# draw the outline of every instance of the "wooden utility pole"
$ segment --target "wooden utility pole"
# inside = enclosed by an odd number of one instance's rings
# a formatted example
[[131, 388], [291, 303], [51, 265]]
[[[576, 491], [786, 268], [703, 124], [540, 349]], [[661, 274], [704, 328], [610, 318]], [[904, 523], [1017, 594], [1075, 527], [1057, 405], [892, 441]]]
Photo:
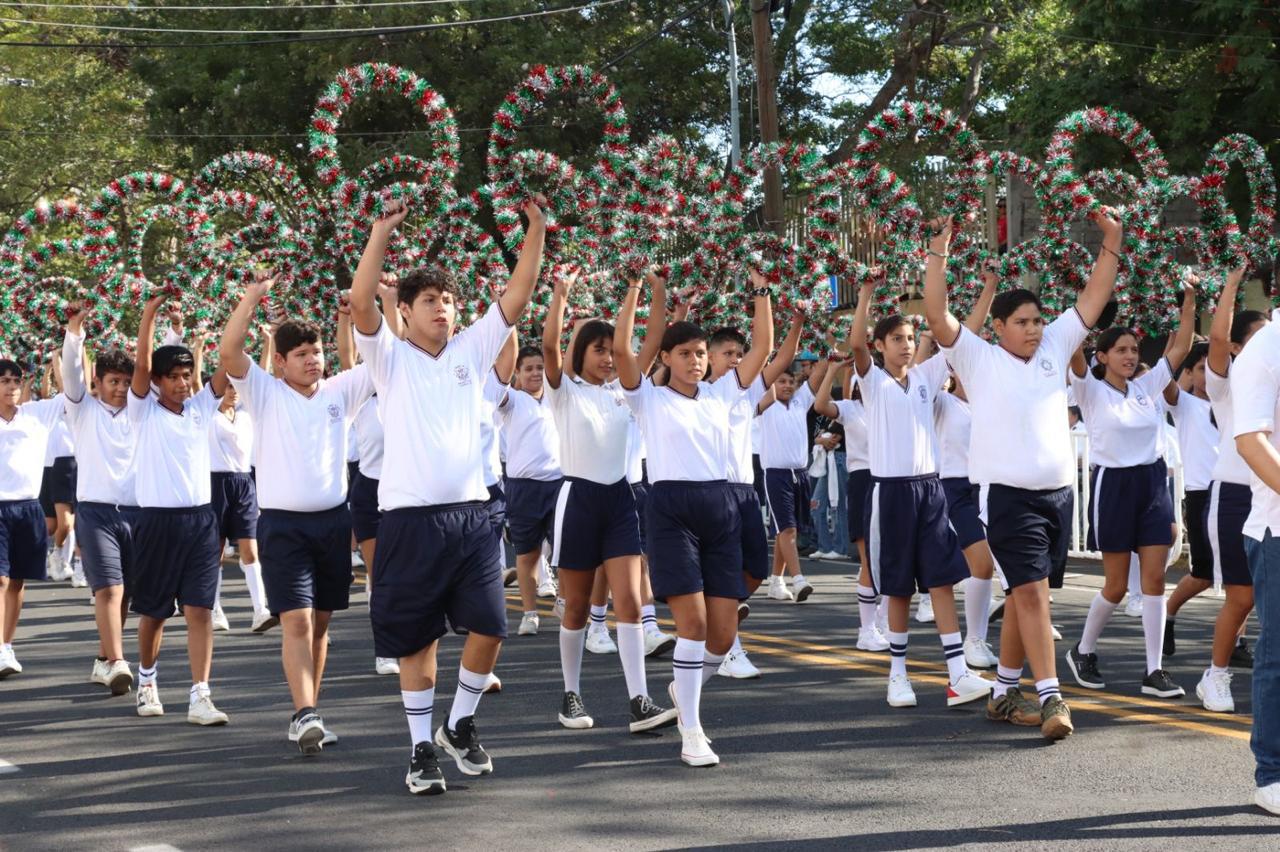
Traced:
[[[770, 0], [750, 0], [754, 49], [754, 62], [756, 77], [761, 141], [765, 144], [778, 141], [779, 135], [776, 99], [776, 73], [773, 63], [773, 46], [769, 15], [770, 11]], [[783, 192], [780, 171], [772, 167], [764, 172], [764, 215], [766, 228], [782, 236], [784, 230], [783, 211]]]

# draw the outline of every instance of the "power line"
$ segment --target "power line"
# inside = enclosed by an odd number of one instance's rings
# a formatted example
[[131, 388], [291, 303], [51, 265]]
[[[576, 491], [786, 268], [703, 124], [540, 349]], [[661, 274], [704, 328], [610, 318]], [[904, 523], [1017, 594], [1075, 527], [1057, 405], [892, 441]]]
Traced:
[[[310, 135], [306, 132], [283, 131], [273, 132], [217, 133], [131, 133], [126, 131], [108, 132], [91, 132], [72, 130], [38, 129], [0, 129], [0, 136], [24, 136], [98, 138], [131, 138], [182, 139], [307, 139]], [[333, 135], [340, 137], [387, 137], [433, 135], [438, 132], [430, 129], [407, 129], [394, 131], [337, 131]], [[456, 128], [457, 133], [490, 133], [491, 127]], [[522, 129], [544, 129], [552, 125], [524, 125]]]
[[599, 66], [602, 70], [614, 66], [643, 46], [666, 33], [676, 25], [685, 21], [702, 10], [713, 2], [719, 2], [719, 0], [703, 0], [703, 2], [695, 4], [683, 13], [676, 17], [671, 19], [656, 31], [638, 41], [613, 58], [603, 63]]
[[11, 0], [3, 0], [0, 7], [51, 9], [70, 9], [132, 13], [148, 11], [157, 12], [255, 11], [336, 10], [362, 11], [384, 7], [396, 8], [479, 2], [481, 0], [390, 0], [353, 4], [243, 5], [183, 5], [179, 6], [133, 5], [126, 6], [88, 3], [63, 3], [15, 2]]

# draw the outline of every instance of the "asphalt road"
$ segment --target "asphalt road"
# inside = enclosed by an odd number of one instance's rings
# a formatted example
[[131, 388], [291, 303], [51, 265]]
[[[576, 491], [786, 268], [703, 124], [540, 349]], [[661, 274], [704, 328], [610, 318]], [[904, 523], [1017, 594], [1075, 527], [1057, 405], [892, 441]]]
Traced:
[[[213, 685], [215, 700], [232, 718], [225, 728], [201, 729], [186, 724], [183, 703], [189, 686], [180, 618], [167, 635], [158, 677], [169, 715], [155, 720], [135, 717], [132, 695], [114, 699], [87, 679], [96, 641], [86, 592], [45, 583], [31, 588], [16, 649], [27, 671], [0, 683], [0, 849], [361, 849], [365, 848], [654, 849], [699, 847], [908, 849], [1017, 847], [1068, 849], [1280, 849], [1280, 821], [1252, 807], [1248, 676], [1236, 676], [1237, 716], [1207, 714], [1192, 697], [1173, 704], [1141, 697], [1141, 622], [1117, 614], [1099, 646], [1110, 691], [1065, 690], [1075, 712], [1076, 736], [1048, 745], [1034, 730], [989, 723], [978, 704], [948, 710], [939, 673], [945, 666], [933, 626], [913, 625], [910, 659], [921, 707], [893, 711], [884, 702], [888, 656], [852, 651], [857, 619], [851, 564], [827, 563], [807, 566], [818, 593], [801, 606], [756, 599], [743, 638], [764, 677], [753, 682], [716, 678], [703, 695], [703, 722], [723, 764], [696, 771], [679, 763], [679, 735], [630, 736], [625, 729], [626, 702], [618, 658], [586, 655], [582, 689], [596, 729], [566, 732], [556, 722], [560, 689], [555, 619], [546, 616], [539, 637], [511, 637], [498, 664], [505, 691], [483, 698], [478, 716], [482, 740], [496, 762], [493, 776], [465, 779], [447, 764], [448, 794], [432, 798], [410, 797], [402, 784], [410, 746], [395, 679], [375, 676], [364, 591], [354, 595], [352, 610], [336, 618], [322, 710], [342, 742], [306, 759], [284, 739], [290, 710], [279, 664], [278, 633], [253, 636], [240, 572], [228, 569], [224, 603], [235, 628], [216, 637]], [[1179, 619], [1180, 652], [1167, 666], [1190, 694], [1206, 661], [1216, 599], [1190, 602]], [[1070, 642], [1078, 634], [1097, 578], [1074, 576], [1056, 597], [1055, 617]], [[460, 642], [449, 638], [442, 648], [437, 724], [452, 697]], [[664, 697], [670, 662], [649, 661], [651, 691]], [[125, 646], [136, 657], [132, 627]]]

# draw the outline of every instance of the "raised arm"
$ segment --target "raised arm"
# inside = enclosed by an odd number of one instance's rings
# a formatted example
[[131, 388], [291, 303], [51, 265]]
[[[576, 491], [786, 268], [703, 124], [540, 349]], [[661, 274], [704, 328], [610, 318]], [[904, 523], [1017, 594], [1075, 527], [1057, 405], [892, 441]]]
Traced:
[[770, 386], [757, 405], [756, 415], [761, 414], [776, 402], [776, 393], [774, 387]]
[[773, 349], [773, 323], [771, 297], [767, 282], [756, 270], [752, 269], [749, 274], [753, 285], [752, 295], [754, 312], [752, 323], [751, 346], [736, 368], [738, 382], [740, 387], [748, 387], [760, 375], [769, 356]]
[[1073, 352], [1069, 365], [1069, 369], [1073, 375], [1079, 378], [1085, 378], [1088, 366], [1084, 353], [1083, 345]]
[[975, 303], [972, 311], [963, 323], [964, 327], [976, 334], [980, 333], [990, 311], [991, 305], [994, 299], [998, 282], [998, 277], [991, 265], [984, 265], [982, 272], [983, 287]]
[[[868, 315], [875, 282], [868, 280], [863, 283], [860, 289], [849, 335], [849, 341], [855, 369], [858, 376], [866, 376], [873, 363], [867, 339]], [[948, 312], [946, 316], [954, 324], [954, 319]]]
[[72, 302], [67, 309], [67, 324], [61, 363], [61, 376], [64, 392], [69, 400], [76, 403], [83, 401], [86, 395], [88, 383], [86, 378], [83, 343], [84, 337], [83, 324], [88, 312], [88, 304], [83, 302]]
[[1238, 288], [1243, 278], [1245, 270], [1243, 266], [1231, 271], [1226, 277], [1209, 333], [1209, 348], [1206, 367], [1216, 374], [1225, 377], [1229, 372], [1231, 356], [1231, 334], [1235, 304]]
[[[1194, 283], [1188, 282], [1184, 288], [1184, 297], [1181, 309], [1178, 329], [1171, 335], [1164, 354], [1169, 363], [1171, 371], [1176, 370], [1186, 357], [1190, 349], [1195, 328], [1196, 304], [1196, 291]], [[1170, 381], [1169, 385], [1174, 385], [1174, 381]]]
[[658, 356], [667, 325], [668, 313], [666, 279], [651, 270], [646, 275], [646, 280], [650, 286], [650, 304], [649, 315], [645, 325], [646, 332], [637, 361], [641, 372], [647, 374]]
[[1113, 208], [1105, 207], [1092, 213], [1090, 217], [1100, 229], [1103, 237], [1101, 249], [1085, 287], [1076, 303], [1076, 308], [1084, 324], [1091, 328], [1096, 324], [1114, 292], [1119, 264], [1119, 252], [1122, 246], [1123, 233], [1118, 214]]
[[824, 374], [819, 386], [813, 406], [814, 410], [821, 415], [833, 419], [838, 418], [839, 414], [837, 406], [833, 403], [831, 391], [834, 379], [839, 369], [828, 369]]
[[518, 333], [513, 327], [494, 362], [494, 370], [502, 384], [509, 385], [513, 377], [518, 353]]
[[927, 330], [922, 330], [920, 334], [919, 339], [912, 363], [914, 365], [922, 364], [932, 356], [937, 349], [936, 342], [932, 333]]
[[208, 338], [208, 333], [202, 329], [197, 327], [193, 332], [191, 338], [191, 349], [193, 357], [192, 394], [198, 393], [203, 388], [203, 370], [205, 354], [205, 348]]
[[787, 335], [778, 351], [761, 372], [766, 387], [772, 387], [773, 382], [784, 372], [789, 369], [794, 361], [799, 350], [799, 345], [803, 332], [805, 316], [797, 310], [792, 318], [791, 324]]
[[131, 391], [136, 397], [144, 398], [150, 393], [151, 383], [151, 372], [155, 322], [157, 312], [168, 297], [162, 293], [146, 300], [140, 320], [135, 355], [135, 365], [131, 385]]
[[369, 238], [354, 275], [350, 295], [352, 318], [356, 330], [361, 334], [372, 335], [378, 332], [382, 317], [375, 300], [382, 274], [382, 268], [388, 243], [396, 227], [406, 218], [407, 208], [401, 201], [391, 201], [386, 205], [383, 215], [372, 223]]
[[250, 368], [251, 361], [244, 350], [249, 324], [258, 305], [269, 292], [276, 280], [267, 272], [255, 273], [255, 280], [245, 288], [244, 294], [228, 320], [220, 340], [220, 363], [222, 369], [237, 377], [247, 376]]
[[632, 339], [636, 309], [641, 285], [637, 282], [629, 282], [627, 288], [623, 303], [619, 311], [615, 328], [613, 344], [615, 366], [621, 384], [624, 389], [632, 390], [639, 387], [643, 377], [636, 355], [632, 350]]
[[[941, 345], [948, 346], [953, 345], [961, 330], [960, 322], [949, 312], [945, 265], [952, 233], [952, 216], [929, 223], [931, 233], [925, 275], [925, 314], [928, 325]], [[855, 362], [860, 376], [866, 374], [855, 350]], [[865, 323], [863, 329], [863, 348], [865, 352]]]
[[340, 294], [337, 309], [337, 321], [336, 344], [340, 371], [346, 371], [355, 366], [355, 344], [353, 335], [349, 294]]
[[[559, 389], [562, 378], [564, 363], [564, 353], [561, 348], [560, 341], [563, 334], [564, 316], [569, 293], [576, 278], [576, 272], [554, 281], [552, 296], [543, 324], [542, 348], [544, 363], [544, 379], [552, 389]], [[571, 357], [572, 349], [568, 351]]]
[[526, 201], [522, 208], [528, 220], [522, 249], [515, 268], [499, 301], [503, 315], [509, 323], [516, 324], [523, 314], [532, 296], [540, 271], [545, 238], [546, 220], [540, 205], [545, 205], [545, 200], [540, 196], [533, 200]]
[[384, 273], [380, 277], [378, 288], [378, 294], [384, 317], [392, 334], [399, 339], [404, 336], [403, 318], [398, 309], [398, 279], [394, 274]]

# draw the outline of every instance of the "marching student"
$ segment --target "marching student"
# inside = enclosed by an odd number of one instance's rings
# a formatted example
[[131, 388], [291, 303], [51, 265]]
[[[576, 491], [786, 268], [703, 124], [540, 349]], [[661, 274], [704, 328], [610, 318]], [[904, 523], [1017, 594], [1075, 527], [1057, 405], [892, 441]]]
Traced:
[[[556, 500], [551, 564], [557, 567], [564, 606], [559, 635], [560, 657], [565, 687], [558, 721], [568, 729], [585, 729], [595, 725], [581, 697], [580, 675], [589, 605], [600, 566], [612, 592], [617, 626], [618, 652], [629, 699], [630, 732], [637, 733], [674, 725], [677, 711], [656, 705], [649, 696], [644, 660], [646, 647], [641, 618], [642, 562], [635, 493], [627, 477], [631, 416], [615, 378], [614, 329], [602, 320], [590, 320], [575, 330], [570, 355], [572, 375], [566, 370], [560, 344], [568, 295], [577, 275], [557, 280], [544, 324], [542, 344], [546, 390], [556, 426], [563, 479]], [[643, 359], [652, 360], [666, 316], [665, 286], [655, 285]]]
[[485, 505], [488, 498], [480, 436], [484, 379], [529, 301], [539, 273], [546, 221], [536, 201], [522, 206], [528, 222], [519, 261], [503, 294], [475, 324], [451, 339], [456, 314], [457, 282], [438, 265], [416, 270], [398, 280], [397, 308], [405, 322], [405, 337], [395, 338], [374, 302], [389, 237], [408, 212], [400, 202], [390, 202], [382, 218], [374, 222], [352, 285], [351, 302], [358, 349], [372, 376], [384, 425], [384, 464], [379, 485], [380, 524], [370, 612], [377, 656], [400, 658], [400, 685], [413, 748], [406, 784], [411, 793], [442, 793], [447, 789], [430, 733], [437, 673], [436, 646], [449, 624], [467, 630], [455, 697], [447, 720], [433, 738], [467, 776], [491, 773], [493, 766], [476, 733], [475, 712], [507, 631], [501, 567], [493, 557], [501, 548]]
[[947, 504], [935, 459], [934, 404], [948, 376], [947, 363], [939, 354], [914, 367], [915, 339], [912, 323], [902, 315], [889, 316], [876, 323], [872, 337], [884, 366], [875, 365], [867, 341], [868, 314], [876, 281], [867, 279], [861, 286], [849, 339], [857, 380], [866, 412], [872, 484], [866, 510], [867, 550], [873, 591], [889, 598], [888, 608], [891, 667], [886, 699], [891, 707], [912, 707], [918, 703], [906, 669], [910, 601], [917, 589], [929, 594], [950, 677], [946, 699], [949, 707], [987, 698], [993, 685], [967, 667], [952, 586], [970, 575], [948, 517]]
[[1090, 467], [1089, 546], [1102, 552], [1105, 585], [1093, 598], [1079, 641], [1065, 656], [1076, 682], [1089, 689], [1105, 688], [1095, 647], [1108, 620], [1127, 592], [1131, 552], [1137, 552], [1142, 576], [1142, 620], [1146, 651], [1146, 667], [1141, 689], [1143, 694], [1172, 699], [1185, 694], [1162, 665], [1165, 614], [1164, 577], [1173, 534], [1174, 517], [1164, 456], [1166, 432], [1163, 393], [1172, 380], [1172, 362], [1181, 362], [1190, 348], [1195, 319], [1195, 289], [1186, 286], [1179, 327], [1170, 340], [1164, 356], [1145, 374], [1135, 377], [1140, 364], [1138, 338], [1132, 329], [1116, 326], [1107, 329], [1097, 338], [1096, 364], [1088, 371], [1082, 351], [1077, 350], [1072, 359], [1070, 378], [1090, 438]]
[[65, 390], [65, 416], [77, 449], [77, 506], [79, 542], [86, 579], [94, 597], [95, 618], [100, 646], [91, 671], [90, 681], [108, 687], [113, 695], [122, 695], [131, 690], [134, 680], [129, 663], [125, 660], [122, 637], [134, 575], [133, 527], [138, 515], [134, 467], [135, 435], [125, 411], [135, 362], [119, 349], [98, 353], [94, 363], [97, 395], [89, 395], [85, 374], [83, 323], [89, 312], [87, 304], [69, 304], [61, 362], [62, 385]]
[[[829, 368], [829, 361], [824, 361], [810, 372], [807, 380], [801, 380], [788, 371], [780, 373], [757, 405], [761, 434], [761, 463], [764, 473], [771, 528], [775, 539], [773, 572], [770, 578], [768, 595], [771, 599], [803, 602], [812, 594], [813, 588], [804, 577], [800, 567], [797, 534], [807, 515], [810, 503], [808, 414], [814, 400], [814, 391]], [[792, 590], [786, 587], [783, 571], [792, 573]]]
[[[81, 559], [76, 555], [75, 519], [76, 514], [77, 467], [74, 442], [64, 417], [55, 423], [47, 445], [40, 497], [52, 546], [49, 555], [48, 576], [54, 580], [70, 580], [73, 588], [87, 587]], [[62, 392], [61, 371], [61, 355], [56, 352], [42, 375], [41, 387], [42, 397], [48, 399]]]
[[[1217, 418], [1223, 431], [1234, 434], [1238, 453], [1251, 472], [1251, 507], [1241, 531], [1260, 628], [1252, 676], [1253, 725], [1250, 743], [1256, 761], [1254, 803], [1271, 813], [1280, 815], [1280, 658], [1275, 631], [1280, 628], [1280, 477], [1280, 431], [1276, 430], [1280, 413], [1280, 320], [1280, 313], [1273, 312], [1270, 323], [1244, 322], [1238, 317], [1231, 331], [1234, 345], [1238, 325], [1261, 326], [1238, 336], [1248, 339], [1234, 364], [1230, 364], [1231, 428]], [[1218, 658], [1221, 621], [1215, 628], [1215, 663]]]
[[195, 360], [190, 350], [180, 346], [162, 346], [153, 351], [155, 315], [167, 297], [162, 294], [147, 300], [140, 321], [133, 374], [125, 412], [135, 433], [135, 486], [139, 511], [133, 528], [134, 554], [133, 612], [138, 613], [139, 677], [136, 706], [137, 715], [147, 717], [164, 715], [157, 684], [157, 662], [166, 621], [173, 616], [175, 599], [181, 607], [187, 626], [187, 648], [192, 680], [187, 721], [199, 725], [225, 725], [229, 718], [213, 704], [209, 683], [213, 643], [212, 611], [216, 598], [222, 558], [211, 500], [211, 477], [208, 431], [227, 382], [224, 370], [219, 369], [204, 388], [193, 394]]
[[[730, 411], [757, 379], [773, 346], [770, 291], [760, 286], [753, 290], [753, 345], [733, 372], [734, 380], [707, 384], [707, 337], [698, 326], [688, 321], [671, 324], [662, 335], [658, 353], [666, 370], [666, 383], [661, 386], [645, 380], [631, 342], [641, 282], [629, 282], [613, 338], [613, 358], [626, 403], [637, 417], [649, 451], [648, 465], [652, 484], [647, 507], [648, 552], [654, 595], [668, 604], [676, 624], [677, 644], [673, 654], [674, 679], [669, 690], [678, 713], [678, 725], [682, 735], [682, 761], [692, 766], [710, 766], [720, 762], [702, 728], [699, 707], [708, 647], [713, 656], [712, 672], [730, 648], [737, 628], [738, 602], [745, 597], [740, 518], [736, 499], [728, 486]], [[653, 315], [660, 307], [655, 297]]]
[[1075, 469], [1066, 416], [1068, 362], [1102, 312], [1113, 293], [1123, 232], [1114, 211], [1104, 208], [1091, 217], [1103, 232], [1102, 250], [1076, 306], [1046, 326], [1035, 294], [1019, 288], [996, 295], [991, 309], [995, 346], [966, 331], [948, 310], [945, 266], [953, 226], [950, 218], [932, 223], [925, 281], [925, 305], [928, 324], [966, 390], [971, 408], [970, 480], [980, 483], [980, 508], [987, 530], [989, 546], [1008, 587], [996, 682], [987, 710], [988, 718], [1026, 724], [1034, 720], [1017, 687], [1024, 662], [1029, 660], [1040, 701], [1042, 735], [1059, 740], [1073, 732], [1069, 707], [1062, 699], [1057, 677], [1049, 608], [1049, 575], [1065, 565], [1073, 508], [1071, 484]]
[[319, 327], [293, 318], [280, 323], [274, 334], [274, 359], [282, 377], [274, 378], [247, 357], [243, 347], [253, 313], [276, 283], [269, 273], [258, 273], [227, 322], [219, 345], [222, 367], [253, 419], [259, 501], [258, 541], [269, 610], [279, 618], [282, 631], [282, 662], [294, 706], [287, 737], [305, 754], [314, 754], [338, 739], [325, 726], [317, 708], [327, 655], [328, 629], [333, 612], [348, 609], [352, 571], [349, 553], [351, 519], [346, 497], [348, 489], [346, 463], [348, 430], [358, 411], [374, 390], [368, 369], [358, 366], [325, 379], [325, 356]]
[[21, 402], [24, 391], [23, 373], [19, 364], [9, 359], [0, 359], [0, 680], [23, 671], [12, 646], [22, 608], [26, 581], [46, 579], [46, 553], [48, 533], [39, 499], [46, 446], [54, 426], [64, 415], [64, 398], [60, 395], [37, 401]]
[[[1258, 311], [1244, 311], [1233, 318], [1236, 292], [1244, 273], [1244, 268], [1232, 270], [1224, 286], [1211, 328], [1206, 371], [1206, 386], [1213, 413], [1223, 438], [1214, 471], [1206, 517], [1215, 580], [1225, 589], [1225, 600], [1215, 621], [1211, 661], [1197, 685], [1196, 694], [1207, 710], [1234, 713], [1230, 668], [1240, 632], [1255, 603], [1255, 586], [1260, 581], [1249, 556], [1250, 540], [1264, 541], [1252, 512], [1270, 496], [1265, 485], [1250, 476], [1251, 463], [1238, 451], [1234, 436], [1258, 428], [1247, 429], [1235, 419], [1240, 408], [1239, 395], [1255, 393], [1252, 383], [1235, 381], [1233, 358], [1249, 351], [1253, 341], [1270, 320]], [[1271, 412], [1267, 406], [1247, 408], [1253, 412]], [[1262, 490], [1262, 501], [1255, 500], [1254, 489]], [[1269, 393], [1265, 385], [1258, 391], [1265, 399]], [[1264, 642], [1260, 635], [1257, 647], [1260, 653]], [[1255, 720], [1260, 707], [1254, 704]], [[1255, 662], [1254, 680], [1259, 677]]]

